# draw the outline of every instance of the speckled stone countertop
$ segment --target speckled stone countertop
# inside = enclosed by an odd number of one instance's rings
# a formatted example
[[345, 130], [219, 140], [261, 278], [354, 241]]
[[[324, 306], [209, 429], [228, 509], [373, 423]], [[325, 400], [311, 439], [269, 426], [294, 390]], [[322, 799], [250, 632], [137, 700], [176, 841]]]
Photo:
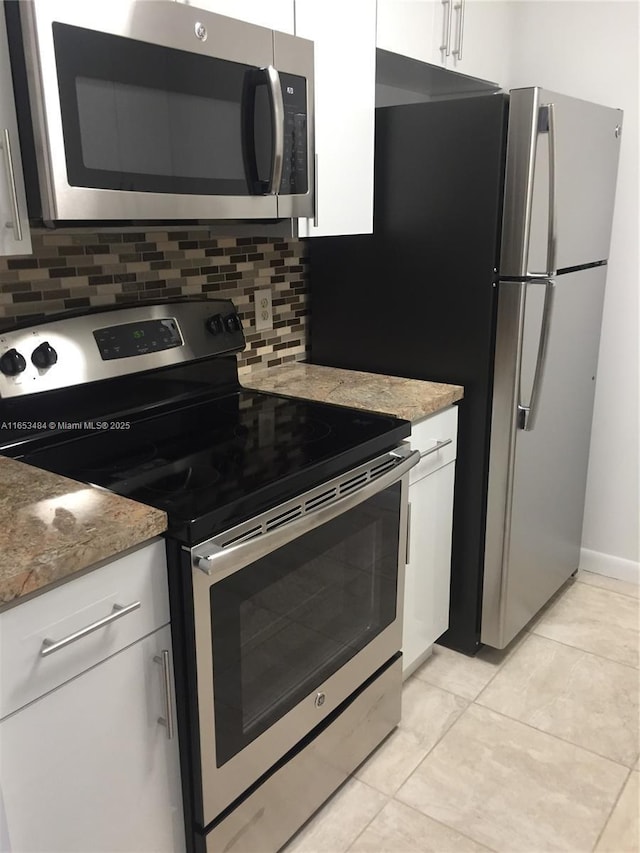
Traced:
[[449, 406], [463, 397], [464, 390], [461, 386], [445, 384], [295, 362], [248, 373], [239, 378], [243, 386], [252, 389], [383, 413], [416, 422]]
[[77, 482], [5, 457], [0, 457], [0, 511], [4, 520], [0, 532], [0, 609], [19, 598], [128, 549], [164, 532], [167, 525], [166, 513], [98, 488]]

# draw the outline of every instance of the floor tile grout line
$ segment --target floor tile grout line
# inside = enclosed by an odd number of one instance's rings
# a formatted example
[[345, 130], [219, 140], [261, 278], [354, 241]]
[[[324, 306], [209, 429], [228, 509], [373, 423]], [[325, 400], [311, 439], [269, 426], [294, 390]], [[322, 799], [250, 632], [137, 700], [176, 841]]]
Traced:
[[[592, 657], [622, 666], [636, 673], [640, 676], [640, 669], [630, 664], [620, 662], [591, 651], [574, 646], [555, 639], [550, 638], [540, 634], [536, 634], [532, 631], [526, 631], [529, 637], [534, 636], [538, 638], [573, 650], [584, 654], [591, 655]], [[471, 702], [479, 704], [478, 700], [489, 687], [505, 665], [516, 655], [527, 640], [527, 637], [521, 641], [520, 647], [513, 650], [500, 665], [489, 681], [485, 685]], [[481, 707], [489, 707], [483, 705]]]
[[[583, 581], [578, 577], [576, 577], [575, 582], [598, 589], [599, 589], [629, 598], [636, 601], [640, 600], [637, 596], [632, 595], [632, 594], [611, 589], [605, 586], [599, 586], [599, 585]], [[615, 578], [609, 578], [615, 580], [620, 580]], [[610, 577], [608, 576], [602, 575], [602, 577]], [[630, 581], [625, 583], [631, 583]]]
[[[585, 583], [577, 578], [575, 578], [572, 586], [579, 582], [583, 586], [589, 587], [598, 591], [611, 594], [617, 596], [619, 596], [625, 599], [630, 599], [638, 602], [640, 599], [626, 593], [589, 583]], [[561, 595], [558, 600], [562, 599]]]
[[392, 797], [380, 791], [371, 785], [359, 779], [358, 780], [361, 784], [379, 794], [383, 794], [386, 798], [386, 800], [379, 810], [375, 813], [346, 849], [345, 853], [349, 851], [361, 836], [369, 827], [373, 821], [377, 818], [382, 811], [388, 804], [391, 801]]
[[[545, 636], [546, 635], [536, 633], [535, 629], [526, 632], [529, 634], [537, 636], [560, 644], [561, 645], [591, 654], [602, 659], [625, 666], [638, 672], [640, 669], [640, 665], [638, 666], [620, 661], [602, 654], [585, 649], [580, 646], [576, 646], [558, 639]], [[637, 635], [640, 643], [640, 631]]]
[[[437, 687], [456, 696], [465, 700], [470, 704], [474, 702], [478, 697], [482, 693], [504, 666], [518, 651], [518, 647], [514, 647], [512, 651], [507, 653], [502, 661], [496, 665], [496, 670], [488, 681], [473, 698], [470, 698], [454, 692], [453, 690], [449, 690], [431, 682], [417, 678], [424, 683], [430, 684], [430, 686]], [[475, 660], [476, 656], [470, 656], [462, 655], [465, 657], [469, 657], [470, 660]], [[417, 677], [417, 673], [413, 673], [411, 677]], [[462, 653], [451, 650], [458, 654], [462, 654]], [[429, 658], [425, 662], [427, 665]], [[491, 646], [486, 648], [492, 648]]]
[[600, 831], [592, 848], [592, 851], [595, 851], [614, 812], [620, 800], [633, 771], [631, 768], [625, 779], [605, 821]]
[[[379, 790], [369, 783], [362, 782], [375, 790], [393, 799], [400, 789], [418, 769], [424, 761], [464, 714], [473, 701], [460, 696], [435, 685], [429, 685], [429, 687], [433, 687], [458, 699], [462, 699], [466, 704], [456, 719], [452, 722], [450, 726], [443, 731], [439, 737], [426, 752], [423, 757], [399, 786], [391, 795]], [[409, 728], [400, 728], [402, 718], [394, 731], [399, 731], [408, 732], [419, 737], [419, 732]], [[361, 766], [365, 764], [372, 756], [373, 752], [363, 761]], [[404, 683], [407, 683], [415, 676], [413, 675]]]
[[[355, 844], [357, 840], [390, 801], [395, 801], [410, 808], [414, 808], [400, 799], [396, 796], [402, 788], [418, 770], [444, 738], [451, 732], [473, 705], [497, 715], [509, 721], [518, 723], [539, 734], [546, 735], [562, 743], [566, 744], [595, 757], [611, 763], [627, 771], [619, 791], [612, 806], [603, 823], [592, 850], [594, 850], [621, 796], [633, 769], [612, 759], [594, 752], [586, 748], [565, 740], [552, 733], [541, 730], [527, 723], [504, 714], [486, 706], [481, 705], [474, 700], [468, 702], [467, 706], [453, 723], [440, 737], [420, 762], [399, 787], [394, 794], [388, 797], [387, 802], [376, 814], [352, 843]], [[461, 832], [458, 828], [442, 822], [426, 812], [421, 812], [415, 808], [413, 810], [459, 833], [474, 843], [480, 844], [492, 850], [489, 846]], [[351, 845], [347, 851], [351, 849]]]
[[472, 704], [476, 705], [483, 710], [492, 712], [510, 721], [518, 723], [540, 734], [547, 735], [562, 743], [567, 744], [603, 760], [608, 761], [626, 770], [631, 772], [633, 768], [608, 756], [604, 756], [586, 747], [565, 739], [560, 736], [546, 730], [540, 729], [533, 725], [517, 718], [511, 716], [501, 711], [497, 711], [491, 707], [474, 701]]
[[[565, 595], [579, 583], [583, 586], [602, 592], [620, 596], [624, 599], [628, 599], [640, 603], [640, 598], [603, 587], [583, 582], [577, 577], [570, 576], [564, 583], [539, 610], [532, 618], [522, 630], [528, 633], [533, 633], [536, 627], [541, 624], [548, 615], [552, 614], [558, 604], [563, 600]], [[532, 621], [536, 623], [533, 627], [529, 627]]]
[[480, 697], [487, 689], [501, 671], [508, 661], [515, 657], [518, 652], [520, 651], [522, 644], [526, 642], [526, 638], [519, 641], [519, 645], [513, 649], [510, 653], [505, 656], [505, 658], [497, 668], [496, 671], [471, 702], [475, 704]]
[[496, 849], [468, 835], [463, 831], [456, 827], [451, 826], [443, 821], [423, 812], [409, 804], [397, 799], [394, 795], [391, 800], [411, 810], [422, 817], [425, 817], [432, 821], [449, 830], [453, 830], [461, 836], [472, 843], [483, 847], [491, 853], [497, 853]]
[[[443, 731], [439, 738], [437, 739], [418, 764], [396, 790], [392, 796], [394, 799], [396, 795], [403, 786], [418, 770], [424, 762], [445, 737], [456, 725], [468, 710], [472, 703], [471, 701], [465, 699], [467, 705], [449, 727]], [[456, 695], [458, 694], [450, 694], [460, 698], [465, 698]], [[443, 691], [447, 693], [451, 691]]]
[[[603, 655], [593, 651], [569, 644], [555, 638], [548, 637], [542, 634], [537, 634], [533, 632], [529, 632], [529, 636], [534, 636], [540, 639], [557, 644], [564, 647], [589, 655], [595, 658], [619, 665], [639, 674], [640, 666], [637, 667], [632, 664], [626, 663]], [[640, 630], [639, 632], [639, 646], [640, 644]]]

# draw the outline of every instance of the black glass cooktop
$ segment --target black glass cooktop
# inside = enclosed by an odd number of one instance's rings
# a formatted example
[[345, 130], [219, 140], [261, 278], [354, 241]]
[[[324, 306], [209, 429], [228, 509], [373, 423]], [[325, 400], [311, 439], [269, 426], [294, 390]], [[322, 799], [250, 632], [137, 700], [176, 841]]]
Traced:
[[409, 421], [323, 404], [243, 390], [223, 397], [183, 406], [176, 411], [130, 421], [123, 419], [124, 428], [95, 431], [22, 456], [24, 462], [82, 481], [102, 486], [124, 496], [167, 511], [170, 534], [191, 546], [391, 447], [410, 434]]

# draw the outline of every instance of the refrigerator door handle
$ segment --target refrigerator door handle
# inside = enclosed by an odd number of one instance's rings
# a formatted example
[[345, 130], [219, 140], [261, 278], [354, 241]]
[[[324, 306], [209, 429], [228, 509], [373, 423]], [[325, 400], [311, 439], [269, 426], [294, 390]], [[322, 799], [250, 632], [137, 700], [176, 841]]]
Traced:
[[[556, 128], [554, 103], [540, 106], [538, 117], [538, 132], [547, 134], [548, 152], [548, 225], [546, 263], [546, 271], [543, 278], [550, 278], [556, 274], [557, 217], [556, 212]], [[540, 277], [539, 274], [527, 273], [533, 277]]]
[[535, 369], [530, 398], [528, 406], [518, 403], [518, 427], [526, 432], [534, 429], [539, 407], [539, 402], [545, 371], [555, 291], [555, 282], [548, 278], [545, 282], [545, 292]]

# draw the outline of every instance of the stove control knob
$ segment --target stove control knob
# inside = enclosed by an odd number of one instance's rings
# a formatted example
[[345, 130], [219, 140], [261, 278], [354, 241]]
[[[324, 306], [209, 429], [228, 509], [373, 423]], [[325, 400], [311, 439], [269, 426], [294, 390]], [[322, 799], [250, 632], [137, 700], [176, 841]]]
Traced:
[[222, 316], [219, 313], [210, 317], [206, 322], [207, 329], [214, 335], [224, 332], [224, 324]]
[[32, 352], [31, 359], [32, 363], [37, 367], [42, 369], [47, 368], [57, 363], [58, 358], [56, 350], [46, 341], [41, 344]]
[[236, 314], [230, 314], [225, 318], [225, 322], [227, 330], [232, 333], [241, 330], [241, 322], [239, 316]]
[[0, 358], [0, 372], [7, 376], [15, 376], [24, 371], [26, 367], [26, 360], [14, 347], [6, 352]]

